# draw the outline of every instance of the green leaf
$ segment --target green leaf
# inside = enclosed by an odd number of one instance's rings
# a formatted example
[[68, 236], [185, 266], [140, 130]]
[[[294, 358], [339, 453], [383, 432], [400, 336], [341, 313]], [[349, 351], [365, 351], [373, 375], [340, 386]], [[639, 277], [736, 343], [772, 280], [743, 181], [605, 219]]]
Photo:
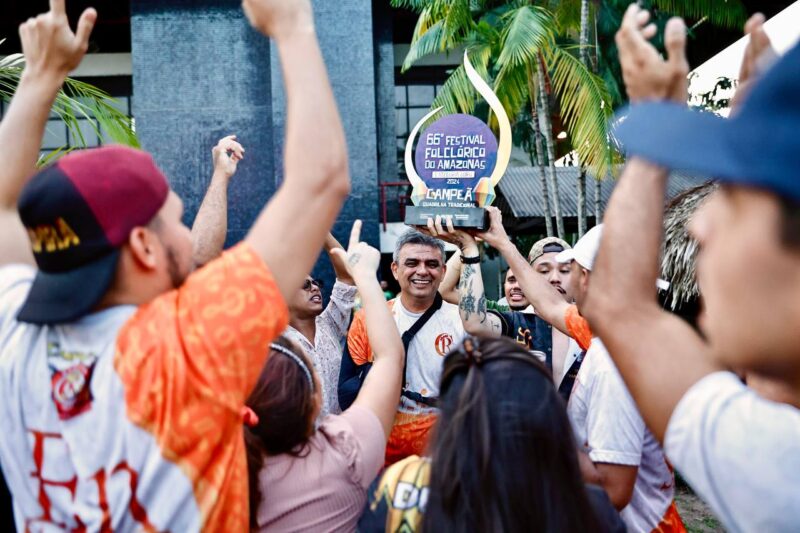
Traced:
[[[135, 147], [140, 147], [134, 131], [132, 119], [119, 109], [120, 103], [104, 91], [84, 82], [67, 78], [53, 105], [53, 110], [66, 125], [77, 146], [60, 148], [42, 160], [49, 161], [62, 155], [75, 147], [85, 147], [87, 144], [82, 132], [80, 119], [85, 119], [99, 138], [110, 138], [113, 142]], [[0, 98], [7, 102], [11, 100], [16, 90], [23, 71], [24, 59], [21, 54], [13, 54], [0, 60]]]
[[711, 23], [718, 26], [735, 29], [742, 29], [747, 19], [747, 12], [741, 0], [652, 0], [653, 4], [659, 9], [674, 15], [696, 20], [706, 18]]
[[611, 146], [608, 128], [608, 122], [612, 115], [611, 97], [602, 79], [588, 70], [568, 49], [557, 46], [548, 50], [545, 55], [553, 89], [560, 106], [562, 120], [567, 130], [571, 144], [578, 154], [580, 162], [597, 178], [602, 179], [614, 171], [614, 163], [619, 160], [619, 156]]
[[503, 17], [504, 27], [502, 33], [502, 49], [497, 61], [498, 66], [514, 68], [535, 63], [540, 52], [554, 37], [555, 21], [550, 13], [543, 8], [532, 6], [523, 6], [508, 13]]

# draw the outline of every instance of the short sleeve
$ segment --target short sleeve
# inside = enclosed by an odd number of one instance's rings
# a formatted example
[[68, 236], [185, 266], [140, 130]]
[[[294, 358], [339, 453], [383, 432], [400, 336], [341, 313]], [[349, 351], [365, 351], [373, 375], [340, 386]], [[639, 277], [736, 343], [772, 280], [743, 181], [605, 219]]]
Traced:
[[235, 412], [239, 410], [261, 371], [268, 355], [268, 344], [284, 330], [288, 322], [288, 309], [268, 267], [249, 245], [243, 242], [192, 274], [180, 288], [163, 295], [138, 309], [120, 331], [114, 365], [125, 386], [127, 408], [150, 422], [161, 409], [175, 409], [177, 414], [194, 404], [201, 409], [210, 402], [218, 403]]
[[513, 317], [510, 312], [503, 312], [495, 310], [489, 309], [487, 312], [499, 318], [501, 326], [501, 336], [511, 337], [513, 335], [511, 334], [513, 327]]
[[348, 344], [348, 348], [351, 358], [356, 365], [362, 365], [372, 361], [372, 354], [368, 339], [366, 328], [366, 323], [364, 310], [362, 309], [356, 313], [350, 328], [347, 340]]
[[487, 299], [486, 304], [487, 310], [494, 311], [502, 312], [506, 312], [510, 311], [510, 307], [505, 305], [500, 304], [496, 301]]
[[568, 330], [569, 336], [573, 338], [583, 350], [587, 350], [591, 344], [593, 335], [587, 320], [580, 315], [577, 306], [570, 304], [565, 312], [565, 322]]
[[589, 455], [593, 462], [635, 466], [640, 465], [645, 433], [645, 425], [637, 409], [620, 376], [614, 371], [603, 371], [593, 377], [590, 405], [587, 415], [587, 439], [590, 450]]
[[373, 481], [382, 467], [384, 462], [386, 436], [379, 419], [373, 412], [366, 408], [354, 405], [341, 415], [332, 415], [324, 419], [320, 429], [331, 444], [345, 459], [351, 481], [366, 489]]
[[800, 410], [788, 405], [767, 401], [748, 388], [731, 372], [717, 372], [703, 378], [689, 389], [677, 405], [670, 419], [665, 436], [665, 453], [693, 488], [713, 509], [727, 529], [742, 531], [794, 531], [800, 518]]

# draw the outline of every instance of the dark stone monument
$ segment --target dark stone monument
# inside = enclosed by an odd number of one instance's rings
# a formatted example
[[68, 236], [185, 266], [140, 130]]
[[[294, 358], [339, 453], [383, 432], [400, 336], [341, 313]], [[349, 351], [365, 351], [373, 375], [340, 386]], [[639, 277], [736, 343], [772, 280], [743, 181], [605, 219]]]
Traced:
[[[241, 9], [241, 0], [131, 0], [134, 111], [137, 132], [144, 148], [152, 153], [187, 206], [185, 220], [190, 225], [200, 205], [212, 172], [211, 149], [220, 137], [235, 133], [248, 152], [229, 188], [229, 220], [226, 246], [241, 240], [282, 178], [282, 157], [285, 114], [285, 100], [277, 52], [271, 42], [250, 27]], [[345, 246], [353, 220], [363, 219], [362, 239], [377, 247], [378, 227], [376, 84], [371, 0], [340, 0], [336, 2], [317, 0], [314, 4], [317, 32], [346, 132], [349, 150], [352, 191], [333, 232]], [[314, 273], [332, 284], [333, 274], [326, 258], [318, 262]]]

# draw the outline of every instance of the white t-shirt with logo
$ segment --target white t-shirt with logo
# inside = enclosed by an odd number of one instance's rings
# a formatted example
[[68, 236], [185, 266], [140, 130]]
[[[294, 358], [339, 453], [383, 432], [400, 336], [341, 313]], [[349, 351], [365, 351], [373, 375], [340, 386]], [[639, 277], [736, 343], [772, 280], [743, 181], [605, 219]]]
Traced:
[[674, 475], [658, 442], [646, 427], [631, 396], [600, 339], [594, 338], [579, 371], [568, 406], [568, 412], [578, 445], [586, 451], [593, 462], [635, 466], [639, 467], [631, 500], [620, 514], [630, 531], [651, 531], [658, 526], [673, 501], [674, 495]]
[[[409, 346], [407, 357], [406, 382], [404, 386], [411, 391], [417, 392], [426, 397], [438, 397], [444, 356], [463, 341], [465, 333], [457, 306], [443, 301], [442, 307], [433, 314], [412, 340]], [[398, 297], [394, 302], [392, 312], [401, 337], [424, 313], [412, 313], [405, 308]], [[398, 411], [415, 414], [435, 411], [434, 408], [417, 403], [403, 396]]]
[[731, 372], [718, 372], [705, 377], [688, 390], [676, 407], [670, 419], [665, 436], [665, 448], [670, 458], [695, 491], [709, 504], [728, 530], [734, 532], [792, 532], [800, 530], [800, 410], [791, 406], [766, 400], [747, 387]]

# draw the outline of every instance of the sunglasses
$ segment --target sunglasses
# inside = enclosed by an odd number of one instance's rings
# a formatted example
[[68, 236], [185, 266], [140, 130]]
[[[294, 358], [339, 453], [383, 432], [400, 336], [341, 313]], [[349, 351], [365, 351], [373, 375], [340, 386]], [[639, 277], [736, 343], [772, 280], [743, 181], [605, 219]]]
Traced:
[[317, 288], [317, 289], [322, 290], [323, 286], [323, 281], [316, 279], [306, 279], [302, 286], [302, 290], [307, 291], [311, 291], [313, 286]]

